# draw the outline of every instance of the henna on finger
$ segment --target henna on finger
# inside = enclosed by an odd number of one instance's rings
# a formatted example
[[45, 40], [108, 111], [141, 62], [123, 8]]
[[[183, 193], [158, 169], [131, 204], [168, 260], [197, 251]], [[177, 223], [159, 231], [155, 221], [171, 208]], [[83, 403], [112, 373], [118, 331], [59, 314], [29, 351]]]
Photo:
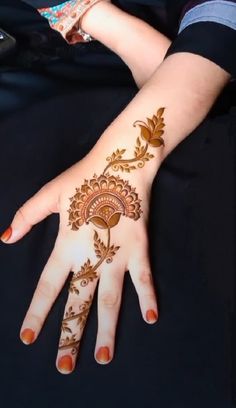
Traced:
[[62, 322], [61, 331], [63, 333], [70, 333], [65, 337], [61, 337], [59, 344], [59, 350], [70, 349], [72, 355], [73, 354], [77, 353], [80, 341], [80, 338], [76, 340], [76, 334], [73, 334], [72, 328], [70, 323], [75, 321], [79, 328], [81, 333], [83, 332], [92, 302], [92, 297], [90, 294], [89, 300], [83, 302], [79, 307], [78, 314], [74, 311], [71, 305], [65, 313], [64, 318]]

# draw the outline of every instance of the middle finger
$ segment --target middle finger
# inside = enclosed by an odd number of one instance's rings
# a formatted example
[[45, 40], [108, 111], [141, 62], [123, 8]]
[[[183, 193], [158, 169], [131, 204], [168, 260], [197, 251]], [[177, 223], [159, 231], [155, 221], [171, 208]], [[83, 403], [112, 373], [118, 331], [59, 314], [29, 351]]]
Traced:
[[61, 333], [58, 352], [56, 362], [57, 369], [64, 374], [68, 374], [73, 371], [76, 361], [84, 328], [86, 323], [96, 288], [98, 276], [94, 270], [93, 272], [93, 267], [88, 259], [78, 272], [74, 273], [70, 283], [69, 292], [61, 328]]

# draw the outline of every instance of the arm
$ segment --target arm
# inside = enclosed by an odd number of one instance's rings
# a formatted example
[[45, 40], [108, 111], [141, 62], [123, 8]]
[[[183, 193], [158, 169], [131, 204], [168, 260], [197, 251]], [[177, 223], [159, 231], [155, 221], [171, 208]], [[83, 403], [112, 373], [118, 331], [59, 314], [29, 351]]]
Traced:
[[151, 117], [156, 111], [158, 107], [163, 106], [166, 108], [165, 113], [165, 146], [159, 152], [147, 171], [147, 178], [152, 180], [161, 163], [170, 152], [200, 124], [211, 108], [219, 94], [230, 78], [230, 74], [214, 63], [201, 56], [183, 52], [174, 54], [167, 57], [158, 68], [150, 80], [145, 84], [132, 101], [104, 133], [95, 146], [93, 150], [100, 149], [101, 156], [104, 143], [110, 143], [111, 137], [117, 139], [117, 148], [119, 144], [120, 134], [126, 134], [126, 142], [131, 150], [135, 143], [136, 129], [131, 126], [139, 118]]
[[135, 80], [139, 88], [147, 81], [162, 61], [171, 42], [168, 38], [145, 22], [121, 10], [111, 3], [104, 1], [100, 1], [85, 14], [81, 21], [81, 28], [114, 52], [123, 60], [130, 69]]
[[[54, 249], [43, 271], [30, 306], [22, 326], [21, 339], [28, 344], [36, 339], [50, 309], [66, 279], [70, 270], [75, 271], [71, 286], [62, 326], [62, 331], [57, 360], [57, 367], [61, 372], [68, 373], [73, 371], [81, 337], [99, 277], [98, 300], [98, 332], [95, 350], [95, 357], [98, 362], [105, 363], [111, 361], [114, 351], [114, 341], [117, 321], [121, 300], [124, 272], [128, 270], [136, 289], [143, 317], [146, 322], [153, 323], [157, 320], [157, 305], [152, 281], [148, 255], [148, 242], [146, 228], [152, 182], [163, 160], [175, 147], [195, 129], [208, 113], [217, 97], [230, 78], [236, 71], [236, 64], [226, 58], [220, 67], [220, 54], [208, 54], [210, 58], [200, 55], [195, 55], [191, 52], [183, 52], [183, 43], [177, 46], [179, 52], [167, 57], [127, 107], [107, 129], [90, 152], [84, 158], [44, 187], [21, 207], [14, 217], [11, 227], [2, 235], [3, 242], [14, 243], [26, 234], [32, 226], [53, 212], [60, 212], [60, 224], [58, 236]], [[78, 316], [82, 306], [86, 315], [78, 328], [72, 323]], [[94, 244], [100, 260], [95, 264]], [[129, 166], [126, 173], [121, 171], [125, 164]], [[113, 152], [117, 153], [119, 148], [119, 157], [114, 158]], [[80, 278], [84, 282], [80, 286]], [[217, 43], [217, 53], [220, 47]], [[66, 334], [69, 330], [71, 337]]]
[[[170, 40], [145, 22], [121, 10], [107, 0], [100, 0], [87, 10], [83, 16], [79, 19], [80, 23], [79, 25], [81, 29], [110, 49], [120, 57], [130, 69], [138, 87], [141, 87], [152, 74], [156, 68], [162, 61], [167, 50], [170, 44]], [[40, 9], [38, 10], [43, 16], [47, 18], [52, 28], [58, 31], [69, 44], [74, 44], [83, 40], [78, 33], [78, 23], [76, 23], [77, 18], [70, 17], [76, 13], [76, 6], [71, 6], [69, 1], [64, 14], [62, 8], [61, 12], [62, 16], [55, 19], [52, 18], [53, 14], [53, 9]], [[63, 26], [63, 32], [59, 31]], [[81, 1], [78, 0], [78, 7]]]
[[[97, 362], [102, 364], [110, 362], [114, 354], [115, 333], [122, 295], [122, 288], [125, 270], [129, 272], [138, 295], [141, 312], [144, 320], [148, 323], [155, 323], [158, 317], [157, 301], [149, 263], [147, 226], [151, 185], [157, 171], [166, 155], [197, 126], [204, 117], [220, 91], [230, 78], [229, 74], [213, 63], [201, 57], [190, 54], [181, 54], [168, 56], [153, 76], [127, 107], [108, 128], [91, 151], [79, 162], [47, 184], [18, 210], [9, 229], [1, 237], [2, 241], [11, 244], [23, 237], [34, 225], [52, 213], [60, 212], [60, 223], [58, 236], [52, 253], [41, 275], [31, 303], [23, 322], [20, 335], [23, 342], [29, 344], [36, 340], [41, 330], [42, 326], [70, 271], [74, 272], [71, 282], [63, 319], [56, 364], [59, 371], [67, 374], [74, 370], [81, 339], [98, 280], [98, 330], [94, 356]], [[147, 117], [153, 120], [153, 115], [157, 115], [155, 120], [159, 122], [157, 135], [149, 129]], [[159, 107], [165, 107], [164, 119], [166, 126], [162, 137], [163, 125]], [[121, 169], [125, 159], [131, 171], [124, 173]], [[120, 149], [118, 160], [106, 160]], [[138, 155], [134, 155], [135, 145], [140, 149]], [[142, 129], [137, 128], [143, 120], [146, 124]], [[145, 148], [148, 160], [143, 160]], [[164, 145], [156, 142], [164, 140]]]

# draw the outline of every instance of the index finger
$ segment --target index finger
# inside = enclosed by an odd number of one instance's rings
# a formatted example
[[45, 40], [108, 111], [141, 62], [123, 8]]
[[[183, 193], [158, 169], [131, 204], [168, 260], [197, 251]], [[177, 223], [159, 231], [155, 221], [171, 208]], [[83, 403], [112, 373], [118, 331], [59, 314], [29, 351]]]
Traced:
[[35, 341], [39, 334], [46, 318], [52, 306], [61, 290], [70, 271], [70, 269], [66, 261], [59, 258], [55, 250], [54, 249], [43, 270], [35, 291], [29, 308], [25, 316], [20, 332], [20, 337], [23, 342], [28, 345]]

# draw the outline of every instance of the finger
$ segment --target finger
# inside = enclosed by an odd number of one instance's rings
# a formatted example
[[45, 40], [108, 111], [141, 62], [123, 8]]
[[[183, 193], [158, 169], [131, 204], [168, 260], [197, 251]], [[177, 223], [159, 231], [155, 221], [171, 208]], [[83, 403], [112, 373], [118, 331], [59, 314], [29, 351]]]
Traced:
[[112, 360], [114, 353], [115, 336], [121, 301], [124, 276], [125, 271], [122, 271], [119, 265], [110, 265], [106, 268], [104, 265], [100, 278], [98, 290], [98, 331], [95, 349], [95, 358], [98, 363], [105, 364]]
[[[90, 268], [90, 262], [88, 260], [78, 272], [74, 274], [70, 285], [69, 292], [61, 328], [61, 333], [56, 361], [56, 366], [59, 372], [63, 374], [69, 374], [75, 367], [76, 361], [78, 354], [80, 343], [89, 313], [98, 279], [97, 275], [92, 273], [93, 272]], [[85, 276], [90, 273], [90, 278]]]
[[48, 183], [41, 189], [31, 198], [27, 201], [19, 208], [14, 217], [12, 221], [11, 225], [1, 236], [1, 241], [5, 243], [13, 243], [17, 241], [22, 238], [25, 234], [29, 232], [32, 226], [36, 224], [45, 218], [52, 213], [58, 211], [57, 205], [57, 201], [58, 197], [57, 190], [53, 184], [54, 183]]
[[149, 261], [148, 252], [143, 245], [142, 248], [137, 250], [131, 256], [128, 265], [128, 269], [130, 273], [132, 281], [135, 287], [136, 291], [138, 295], [140, 307], [142, 314], [143, 318], [146, 322], [151, 324], [156, 322], [158, 318], [158, 309], [156, 295], [154, 287], [152, 275]]
[[38, 336], [46, 318], [53, 304], [62, 288], [69, 273], [70, 269], [66, 263], [55, 254], [55, 251], [53, 251], [42, 273], [35, 291], [29, 308], [25, 316], [20, 332], [20, 338], [25, 344], [29, 344], [35, 341]]

